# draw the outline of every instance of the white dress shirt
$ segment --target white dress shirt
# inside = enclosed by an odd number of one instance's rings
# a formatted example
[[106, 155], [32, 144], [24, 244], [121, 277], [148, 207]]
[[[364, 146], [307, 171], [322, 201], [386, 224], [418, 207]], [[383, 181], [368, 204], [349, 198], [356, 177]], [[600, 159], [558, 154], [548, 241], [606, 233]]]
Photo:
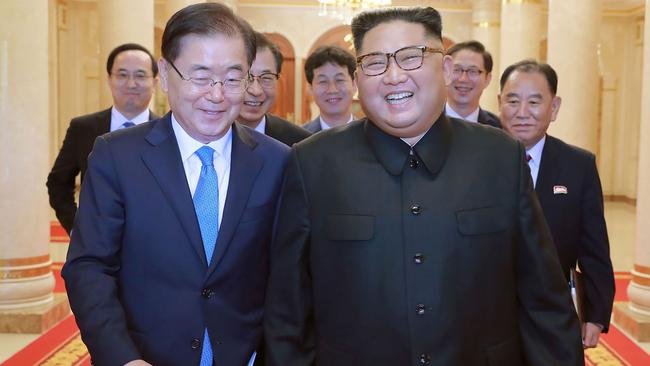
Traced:
[[470, 122], [474, 122], [477, 123], [478, 121], [478, 117], [480, 109], [480, 107], [475, 110], [474, 112], [470, 113], [467, 117], [463, 117], [459, 114], [447, 103], [446, 104], [446, 109], [445, 107], [446, 115], [453, 118], [455, 118], [462, 119]]
[[123, 115], [113, 106], [111, 109], [111, 119], [110, 130], [111, 132], [121, 128], [124, 123], [128, 121], [132, 122], [136, 125], [149, 121], [149, 110], [145, 109], [143, 112], [136, 116], [132, 119], [128, 119]]
[[[331, 127], [328, 123], [323, 120], [322, 116], [319, 116], [320, 125], [322, 130], [326, 130], [331, 128]], [[354, 117], [351, 113], [349, 120], [345, 123], [349, 123], [353, 121], [354, 119]]]
[[536, 182], [541, 164], [542, 154], [546, 138], [545, 135], [541, 140], [537, 142], [534, 146], [527, 150], [526, 153], [532, 158], [527, 162], [530, 168], [533, 185], [535, 188]]
[[265, 134], [265, 133], [266, 118], [264, 114], [259, 124], [255, 127], [255, 131]]
[[[197, 187], [202, 166], [201, 159], [194, 153], [200, 148], [206, 145], [192, 138], [179, 124], [172, 112], [172, 127], [177, 140], [185, 174], [192, 197]], [[232, 146], [232, 126], [224, 136], [217, 140], [206, 144], [215, 150], [213, 157], [213, 163], [218, 178], [219, 200], [219, 227], [222, 221], [225, 204], [229, 182]]]

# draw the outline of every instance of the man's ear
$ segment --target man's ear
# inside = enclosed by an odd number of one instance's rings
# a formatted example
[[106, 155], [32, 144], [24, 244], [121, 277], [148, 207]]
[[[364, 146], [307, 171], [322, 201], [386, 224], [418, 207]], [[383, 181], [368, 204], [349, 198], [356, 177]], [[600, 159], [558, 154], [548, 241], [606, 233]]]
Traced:
[[165, 59], [161, 57], [158, 61], [159, 74], [161, 82], [161, 88], [166, 94], [168, 91], [168, 74], [169, 68], [168, 64]]
[[555, 121], [557, 116], [562, 102], [561, 97], [557, 96], [554, 96], [552, 102], [552, 109], [551, 122]]
[[491, 81], [492, 77], [492, 72], [490, 72], [486, 74], [486, 80], [484, 88], [487, 88], [489, 85]]
[[442, 60], [443, 74], [445, 82], [445, 86], [449, 86], [452, 82], [453, 59], [452, 57], [448, 55], [444, 55]]

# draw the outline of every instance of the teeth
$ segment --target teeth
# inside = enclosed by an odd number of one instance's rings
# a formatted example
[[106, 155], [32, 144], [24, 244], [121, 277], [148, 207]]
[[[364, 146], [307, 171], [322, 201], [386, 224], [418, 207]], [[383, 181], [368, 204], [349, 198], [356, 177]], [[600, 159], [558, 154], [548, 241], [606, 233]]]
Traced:
[[385, 98], [389, 103], [393, 104], [398, 103], [402, 101], [407, 98], [409, 98], [413, 96], [413, 92], [403, 92], [399, 93], [395, 93], [387, 95]]
[[262, 102], [246, 101], [245, 100], [244, 104], [250, 106], [261, 106], [262, 104]]

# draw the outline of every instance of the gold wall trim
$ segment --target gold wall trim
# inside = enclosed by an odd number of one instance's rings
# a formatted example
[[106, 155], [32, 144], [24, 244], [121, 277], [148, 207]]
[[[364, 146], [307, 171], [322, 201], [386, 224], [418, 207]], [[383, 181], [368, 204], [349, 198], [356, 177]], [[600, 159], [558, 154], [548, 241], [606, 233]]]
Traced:
[[638, 264], [634, 264], [634, 270], [637, 272], [645, 274], [650, 275], [650, 267], [646, 266], [643, 266]]
[[541, 4], [541, 0], [502, 0], [502, 3], [505, 4]]
[[486, 28], [495, 27], [497, 28], [501, 26], [501, 25], [500, 21], [482, 21], [480, 22], [473, 22], [473, 26], [475, 27], [482, 28]]
[[0, 259], [0, 267], [9, 267], [20, 266], [33, 265], [37, 264], [46, 263], [50, 261], [50, 255], [42, 255], [44, 256], [30, 257], [22, 258], [18, 258]]
[[48, 264], [47, 266], [39, 268], [26, 269], [12, 270], [0, 270], [0, 280], [13, 279], [18, 279], [31, 278], [49, 274], [52, 270]]

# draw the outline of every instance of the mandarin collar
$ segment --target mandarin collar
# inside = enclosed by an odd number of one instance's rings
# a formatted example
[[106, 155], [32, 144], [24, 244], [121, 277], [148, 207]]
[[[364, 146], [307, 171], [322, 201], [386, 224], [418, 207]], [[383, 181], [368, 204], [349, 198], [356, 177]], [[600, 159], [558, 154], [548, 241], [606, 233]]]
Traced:
[[425, 168], [434, 176], [441, 170], [447, 158], [452, 136], [452, 132], [450, 123], [445, 114], [443, 112], [421, 139], [412, 147], [399, 138], [388, 134], [379, 129], [373, 122], [366, 118], [364, 122], [364, 132], [371, 149], [379, 162], [392, 175], [401, 175], [412, 151], [424, 164]]

